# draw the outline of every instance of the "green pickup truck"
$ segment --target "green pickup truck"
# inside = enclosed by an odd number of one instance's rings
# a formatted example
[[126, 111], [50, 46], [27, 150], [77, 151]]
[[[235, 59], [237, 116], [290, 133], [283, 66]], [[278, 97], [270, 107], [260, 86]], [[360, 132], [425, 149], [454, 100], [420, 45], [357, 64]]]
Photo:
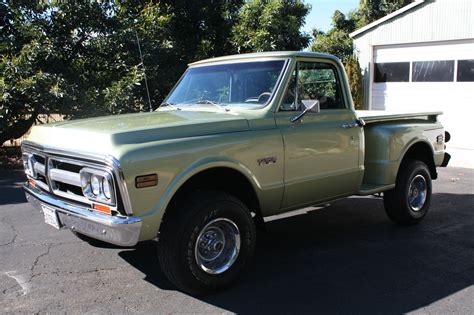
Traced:
[[430, 205], [433, 179], [437, 178], [436, 166], [447, 166], [449, 158], [444, 145], [449, 139], [438, 119], [439, 112], [397, 113], [355, 111], [343, 66], [333, 55], [306, 52], [270, 52], [221, 57], [192, 63], [160, 107], [155, 112], [121, 115], [63, 122], [34, 127], [28, 139], [21, 145], [27, 182], [23, 185], [28, 201], [43, 213], [45, 222], [57, 228], [68, 228], [82, 239], [103, 241], [122, 246], [132, 246], [141, 241], [158, 238], [158, 256], [163, 272], [176, 287], [191, 294], [201, 294], [227, 286], [245, 273], [252, 261], [256, 244], [256, 229], [264, 226], [265, 217], [353, 195], [383, 194], [385, 210], [389, 218], [398, 224], [414, 224], [424, 219]]

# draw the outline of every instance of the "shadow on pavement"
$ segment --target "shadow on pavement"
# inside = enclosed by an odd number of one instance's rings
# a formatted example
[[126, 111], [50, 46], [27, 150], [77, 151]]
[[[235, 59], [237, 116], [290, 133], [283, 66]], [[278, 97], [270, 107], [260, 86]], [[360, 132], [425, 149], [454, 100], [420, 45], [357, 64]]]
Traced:
[[[386, 218], [381, 199], [373, 198], [350, 198], [336, 202], [324, 209], [267, 223], [268, 231], [259, 235], [255, 266], [246, 277], [227, 290], [199, 299], [205, 302], [229, 311], [238, 313], [257, 312], [274, 312], [373, 313], [401, 313], [418, 309], [455, 293], [474, 284], [474, 195], [434, 194], [430, 212], [422, 224], [408, 227], [400, 227], [393, 224]], [[156, 241], [141, 242], [134, 250], [119, 252], [121, 257], [146, 275], [146, 280], [157, 287], [167, 290], [174, 290], [159, 269]]]
[[165, 290], [175, 290], [175, 288], [167, 279], [160, 269], [158, 258], [158, 242], [155, 240], [149, 240], [151, 241], [139, 242], [133, 250], [119, 252], [119, 256], [136, 268], [145, 274], [145, 280], [159, 288]]
[[14, 171], [0, 171], [0, 205], [13, 204], [21, 203], [26, 202], [26, 198], [22, 189], [21, 190], [21, 185], [26, 179], [24, 172], [20, 170]]

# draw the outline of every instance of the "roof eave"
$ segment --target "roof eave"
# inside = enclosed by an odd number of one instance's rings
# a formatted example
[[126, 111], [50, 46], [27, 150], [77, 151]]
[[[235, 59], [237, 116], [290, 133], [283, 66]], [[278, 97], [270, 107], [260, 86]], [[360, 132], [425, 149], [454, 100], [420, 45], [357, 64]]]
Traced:
[[425, 0], [416, 0], [410, 4], [403, 7], [367, 25], [349, 34], [351, 38], [357, 37], [362, 34], [379, 25], [411, 9], [425, 2]]

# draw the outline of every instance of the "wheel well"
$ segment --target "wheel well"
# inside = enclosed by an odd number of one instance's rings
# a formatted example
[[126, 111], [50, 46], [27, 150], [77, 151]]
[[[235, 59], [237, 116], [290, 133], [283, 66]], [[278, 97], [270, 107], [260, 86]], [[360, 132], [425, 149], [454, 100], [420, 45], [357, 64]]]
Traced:
[[197, 190], [213, 190], [222, 191], [234, 196], [244, 203], [255, 215], [254, 217], [257, 227], [261, 228], [263, 224], [263, 219], [258, 198], [254, 189], [250, 181], [240, 172], [231, 168], [225, 167], [218, 167], [216, 168], [208, 169], [194, 175], [181, 186], [170, 201], [168, 208], [178, 202], [189, 192]]
[[405, 154], [403, 158], [402, 163], [408, 159], [418, 160], [424, 162], [428, 166], [432, 179], [437, 179], [437, 173], [435, 163], [434, 164], [433, 152], [427, 143], [420, 142], [411, 146]]

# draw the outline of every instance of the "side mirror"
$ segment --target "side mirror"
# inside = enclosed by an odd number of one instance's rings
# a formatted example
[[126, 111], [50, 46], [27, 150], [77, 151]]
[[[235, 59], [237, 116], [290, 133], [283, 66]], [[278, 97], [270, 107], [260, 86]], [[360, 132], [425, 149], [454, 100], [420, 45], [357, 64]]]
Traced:
[[309, 99], [307, 100], [301, 100], [302, 103], [308, 111], [316, 113], [319, 113], [320, 111], [320, 100], [317, 100]]
[[314, 100], [308, 99], [310, 100], [301, 100], [302, 103], [305, 108], [301, 113], [296, 116], [291, 118], [290, 121], [294, 123], [300, 121], [301, 118], [309, 112], [318, 113], [320, 112], [320, 101], [318, 100]]

